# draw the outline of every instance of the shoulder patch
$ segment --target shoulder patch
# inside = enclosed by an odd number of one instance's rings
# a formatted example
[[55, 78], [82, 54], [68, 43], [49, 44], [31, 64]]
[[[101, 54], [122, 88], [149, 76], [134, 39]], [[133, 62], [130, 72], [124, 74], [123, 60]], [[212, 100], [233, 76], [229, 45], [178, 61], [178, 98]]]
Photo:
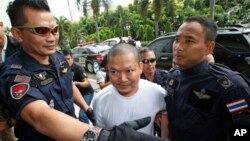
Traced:
[[248, 105], [244, 98], [239, 98], [241, 99], [237, 99], [226, 104], [226, 105], [228, 109], [231, 114], [239, 112], [244, 110], [248, 108]]
[[16, 84], [10, 87], [10, 93], [12, 98], [16, 100], [18, 100], [22, 98], [27, 92], [29, 90], [30, 86], [28, 83], [20, 83]]
[[14, 81], [14, 82], [18, 82], [29, 83], [31, 79], [31, 77], [22, 75], [16, 75]]
[[16, 82], [29, 83], [31, 81], [31, 77], [24, 75], [17, 75], [13, 76], [9, 76], [7, 79], [7, 81], [12, 82]]
[[232, 86], [233, 86], [232, 80], [231, 82], [226, 76], [222, 76], [224, 77], [218, 79], [217, 82], [225, 89], [227, 89], [231, 87]]

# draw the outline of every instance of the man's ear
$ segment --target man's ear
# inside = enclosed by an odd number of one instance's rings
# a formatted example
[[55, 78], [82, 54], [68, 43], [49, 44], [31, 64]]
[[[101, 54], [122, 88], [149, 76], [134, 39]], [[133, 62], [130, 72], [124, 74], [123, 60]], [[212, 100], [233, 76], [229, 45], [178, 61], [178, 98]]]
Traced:
[[11, 32], [13, 36], [18, 42], [22, 42], [23, 40], [21, 35], [21, 31], [18, 29], [14, 27], [12, 27], [11, 30]]
[[212, 53], [215, 47], [215, 41], [211, 41], [207, 44], [207, 48], [206, 53], [208, 54]]
[[141, 75], [143, 71], [143, 64], [140, 60], [139, 65], [139, 69]]

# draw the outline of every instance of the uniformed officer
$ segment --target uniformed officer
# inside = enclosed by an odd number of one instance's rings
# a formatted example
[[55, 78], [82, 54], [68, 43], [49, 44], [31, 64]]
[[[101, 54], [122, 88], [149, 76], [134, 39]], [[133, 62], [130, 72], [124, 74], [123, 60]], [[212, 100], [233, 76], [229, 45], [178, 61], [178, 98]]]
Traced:
[[[167, 74], [168, 74], [165, 70], [157, 69], [156, 66], [156, 59], [154, 51], [148, 48], [148, 47], [144, 47], [139, 50], [140, 58], [143, 64], [143, 70], [141, 75], [141, 79], [145, 79], [149, 81], [153, 82], [162, 86], [163, 87], [165, 86], [167, 78]], [[169, 133], [164, 129], [165, 127], [166, 126], [162, 124], [164, 120], [163, 118], [166, 118], [166, 114], [163, 114], [163, 111], [159, 111], [161, 112], [158, 112], [155, 119], [154, 128], [154, 134], [161, 137], [167, 137], [166, 133]], [[163, 134], [165, 135], [162, 135]]]
[[88, 108], [76, 86], [72, 82], [72, 74], [66, 61], [62, 53], [56, 52], [56, 49], [59, 37], [59, 28], [51, 12], [46, 0], [16, 0], [8, 4], [7, 12], [10, 18], [12, 26], [11, 30], [13, 35], [20, 41], [22, 49], [8, 58], [0, 70], [0, 97], [9, 110], [12, 117], [16, 120], [15, 133], [20, 141], [25, 141], [29, 140], [36, 141], [48, 141], [52, 140], [67, 141], [93, 140], [94, 141], [113, 141], [117, 140], [122, 141], [128, 140], [141, 141], [162, 141], [160, 139], [141, 133], [135, 131], [145, 126], [150, 122], [150, 118], [146, 118], [122, 124], [114, 127], [110, 130], [103, 129], [87, 124], [81, 122], [75, 118], [73, 101], [86, 111]]
[[249, 85], [238, 73], [220, 65], [214, 64], [209, 64], [206, 58], [207, 54], [211, 53], [215, 46], [217, 27], [213, 22], [206, 18], [197, 16], [188, 18], [186, 20], [178, 29], [173, 45], [173, 55], [177, 67], [169, 72], [166, 88], [168, 95], [166, 98], [169, 122], [170, 138], [174, 141], [188, 141], [192, 140], [197, 141], [223, 141], [228, 139], [229, 135], [229, 131], [233, 126], [233, 124], [249, 124], [250, 114], [249, 115], [250, 93]]
[[[70, 49], [65, 49], [64, 51], [63, 49], [64, 58], [66, 59], [70, 66], [73, 74], [73, 82], [77, 87], [81, 93], [85, 101], [89, 106], [93, 98], [93, 94], [94, 92], [93, 88], [90, 83], [88, 79], [87, 80], [87, 75], [84, 69], [78, 64], [74, 62], [73, 55]], [[86, 113], [81, 109], [80, 108], [79, 115], [79, 120], [85, 122], [85, 123], [89, 123], [89, 119], [87, 115], [88, 114], [90, 118], [91, 122], [95, 124], [94, 113], [93, 115], [89, 114], [94, 112], [92, 111], [87, 111]], [[90, 110], [92, 109], [90, 108], [89, 108]]]
[[168, 73], [164, 70], [158, 69], [156, 67], [156, 58], [154, 53], [153, 50], [152, 50], [147, 47], [143, 47], [139, 52], [141, 61], [142, 61], [143, 65], [143, 70], [141, 76], [142, 79], [145, 79], [152, 82], [156, 83], [162, 86], [164, 86], [166, 82], [167, 76]]

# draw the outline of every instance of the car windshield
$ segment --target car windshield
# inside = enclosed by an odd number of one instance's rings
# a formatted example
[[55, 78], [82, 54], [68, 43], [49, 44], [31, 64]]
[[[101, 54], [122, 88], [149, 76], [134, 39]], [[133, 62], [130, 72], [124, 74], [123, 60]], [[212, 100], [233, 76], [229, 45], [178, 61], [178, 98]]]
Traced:
[[103, 53], [109, 51], [109, 49], [112, 47], [107, 46], [103, 46], [95, 45], [97, 46], [88, 47], [89, 50], [94, 53], [98, 54], [99, 53]]

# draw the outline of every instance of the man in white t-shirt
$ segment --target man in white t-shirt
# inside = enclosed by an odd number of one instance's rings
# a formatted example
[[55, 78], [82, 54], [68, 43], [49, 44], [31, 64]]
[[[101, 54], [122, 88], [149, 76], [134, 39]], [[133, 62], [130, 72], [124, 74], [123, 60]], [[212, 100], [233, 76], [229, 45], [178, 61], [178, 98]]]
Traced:
[[96, 81], [100, 88], [101, 89], [102, 89], [107, 86], [111, 84], [110, 83], [109, 78], [107, 74], [107, 56], [106, 54], [103, 60], [102, 61], [100, 67], [102, 68], [98, 70], [96, 74]]
[[153, 125], [156, 113], [164, 109], [165, 109], [166, 105], [164, 99], [166, 93], [164, 89], [160, 86], [156, 84], [139, 78], [142, 72], [142, 64], [139, 57], [138, 51], [132, 45], [121, 43], [112, 48], [109, 52], [108, 57], [108, 71], [111, 84], [96, 94], [92, 102], [92, 106], [96, 117], [96, 121], [98, 126], [107, 128], [111, 128], [116, 125], [118, 125], [126, 121], [128, 121], [149, 116], [151, 117], [151, 121], [149, 125], [139, 130], [141, 132], [153, 135]]

